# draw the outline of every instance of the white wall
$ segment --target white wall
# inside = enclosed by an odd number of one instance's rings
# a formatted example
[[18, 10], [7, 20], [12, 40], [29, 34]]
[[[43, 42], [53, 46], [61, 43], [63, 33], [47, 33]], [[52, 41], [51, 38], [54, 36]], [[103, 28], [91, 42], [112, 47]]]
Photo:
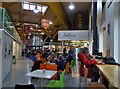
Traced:
[[110, 9], [106, 8], [107, 12], [106, 17], [107, 15], [107, 21], [106, 19], [107, 23], [111, 23], [111, 29], [110, 27], [111, 31], [111, 52], [110, 50], [111, 54], [111, 57], [112, 55], [115, 59], [117, 63], [118, 61], [120, 64], [120, 54], [119, 56], [120, 50], [120, 38], [119, 40], [120, 36], [120, 3], [116, 2], [113, 2], [109, 8]]
[[16, 59], [18, 59], [16, 60], [21, 59], [21, 51], [22, 53], [21, 49], [22, 51], [21, 44], [15, 41], [13, 41], [13, 56], [14, 54]]
[[[2, 88], [2, 50], [0, 50], [0, 89]], [[0, 37], [0, 49], [2, 49], [2, 37]], [[2, 36], [2, 32], [0, 32], [0, 36]]]
[[[0, 65], [0, 89], [2, 88], [2, 65]], [[0, 49], [2, 49], [1, 45], [2, 39], [0, 37]], [[0, 7], [2, 7], [2, 2], [0, 2]], [[0, 57], [2, 54], [2, 52], [0, 52]], [[2, 63], [2, 60], [0, 60], [0, 63]], [[1, 32], [0, 35], [1, 37]]]
[[103, 33], [102, 28], [99, 27], [101, 26], [98, 26], [99, 30], [98, 28], [99, 38], [99, 52], [103, 52]]
[[102, 1], [100, 0], [98, 1], [97, 2], [97, 24], [99, 37], [99, 52], [103, 52], [104, 48], [103, 50], [103, 28], [107, 27], [106, 26], [106, 15], [105, 10], [106, 12], [105, 8], [106, 10], [105, 5], [103, 11], [102, 10]]
[[2, 47], [2, 80], [6, 79], [5, 78], [11, 70], [12, 68], [12, 64], [13, 58], [12, 54], [14, 54], [12, 52], [13, 40], [8, 34], [3, 31], [2, 32], [2, 40], [3, 38]]
[[[110, 52], [111, 56], [113, 56], [115, 58], [116, 62], [119, 62], [120, 64], [120, 54], [119, 56], [120, 50], [120, 38], [119, 40], [120, 36], [120, 3], [116, 2], [112, 2], [112, 3], [108, 9], [108, 4], [111, 2], [106, 2], [105, 9], [103, 10], [102, 17], [103, 18], [99, 19], [98, 23], [97, 23], [99, 35], [99, 51], [103, 51], [103, 39], [102, 41], [103, 36], [102, 33], [103, 35], [102, 31], [104, 27], [106, 27], [106, 31], [107, 43], [107, 49], [110, 48]], [[110, 22], [110, 39], [108, 39], [108, 25]]]
[[[118, 42], [119, 29], [118, 28], [118, 5], [116, 3], [115, 8], [115, 9], [114, 13], [115, 11], [114, 16], [114, 44], [115, 42], [114, 47], [114, 57], [115, 59], [119, 59], [118, 55], [119, 55]], [[118, 60], [117, 61], [118, 63]]]
[[120, 3], [115, 3], [115, 7], [114, 16], [114, 56], [116, 60], [116, 61], [120, 63], [120, 54], [119, 56], [120, 50]]
[[120, 52], [120, 3], [119, 1], [118, 8], [118, 21], [119, 19], [118, 26], [118, 34], [119, 32], [118, 39], [118, 56], [119, 56], [118, 59], [118, 63], [120, 63], [120, 54], [119, 54]]
[[89, 10], [89, 51], [92, 55], [92, 49], [93, 41], [92, 43], [93, 39], [93, 38], [92, 34], [93, 36], [92, 31], [92, 21], [91, 23], [92, 19], [92, 5], [91, 8]]
[[[114, 3], [111, 4], [109, 8], [107, 8], [109, 3], [111, 2], [107, 2], [106, 9], [106, 29], [108, 30], [108, 24], [110, 24], [110, 37], [112, 38], [106, 40], [111, 42], [110, 43], [108, 42], [107, 41], [108, 45], [107, 43], [107, 48], [108, 50], [110, 45], [110, 55], [113, 56], [114, 56], [114, 9], [115, 11], [114, 7]], [[108, 31], [106, 32], [108, 33]], [[106, 35], [108, 36], [108, 34]], [[107, 38], [108, 38], [109, 37], [107, 37]]]

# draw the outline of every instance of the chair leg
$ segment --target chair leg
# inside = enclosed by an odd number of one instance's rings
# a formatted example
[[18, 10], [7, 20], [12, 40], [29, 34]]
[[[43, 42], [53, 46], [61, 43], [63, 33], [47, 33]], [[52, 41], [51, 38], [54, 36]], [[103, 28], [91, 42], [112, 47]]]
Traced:
[[81, 87], [82, 83], [82, 76], [80, 76], [79, 79], [79, 84]]

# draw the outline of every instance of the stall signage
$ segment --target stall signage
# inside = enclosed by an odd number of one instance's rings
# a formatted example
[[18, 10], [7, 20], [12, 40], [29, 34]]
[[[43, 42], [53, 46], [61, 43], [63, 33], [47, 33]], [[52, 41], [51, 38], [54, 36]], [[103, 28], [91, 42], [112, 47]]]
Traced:
[[70, 31], [68, 30], [66, 31], [58, 31], [58, 40], [88, 40], [88, 30], [74, 30]]

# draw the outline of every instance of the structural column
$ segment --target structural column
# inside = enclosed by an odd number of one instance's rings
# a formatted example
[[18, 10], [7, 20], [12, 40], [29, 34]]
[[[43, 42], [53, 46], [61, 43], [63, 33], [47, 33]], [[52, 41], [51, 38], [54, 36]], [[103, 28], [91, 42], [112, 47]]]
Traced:
[[[0, 65], [0, 89], [2, 88], [2, 65]], [[2, 7], [2, 2], [0, 2], [0, 7]], [[2, 63], [2, 60], [0, 58], [0, 63]], [[1, 41], [3, 39], [0, 39], [0, 43]], [[2, 48], [2, 46], [0, 46], [1, 50]], [[0, 53], [1, 56], [3, 54], [1, 53]], [[2, 35], [1, 33], [0, 35]]]
[[93, 8], [92, 12], [93, 10], [92, 14], [92, 22], [93, 36], [93, 54], [95, 54], [95, 50], [99, 49], [98, 48], [98, 38], [97, 33], [98, 35], [96, 23], [97, 21], [96, 22], [97, 18], [97, 2], [92, 2]]

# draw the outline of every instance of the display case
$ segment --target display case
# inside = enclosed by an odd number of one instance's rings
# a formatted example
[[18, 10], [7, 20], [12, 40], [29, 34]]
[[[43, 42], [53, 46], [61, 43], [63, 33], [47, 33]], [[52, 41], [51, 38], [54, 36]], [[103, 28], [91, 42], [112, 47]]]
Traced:
[[0, 88], [1, 88], [3, 80], [4, 80], [9, 73], [11, 71], [12, 67], [13, 53], [12, 55], [13, 51], [12, 53], [13, 49], [12, 51], [14, 37], [13, 34], [14, 32], [13, 31], [15, 30], [12, 22], [11, 21], [11, 20], [8, 15], [6, 10], [5, 9], [0, 7]]
[[4, 8], [0, 7], [0, 29], [5, 29], [9, 34], [13, 36], [13, 32], [14, 28], [13, 24], [7, 12]]

